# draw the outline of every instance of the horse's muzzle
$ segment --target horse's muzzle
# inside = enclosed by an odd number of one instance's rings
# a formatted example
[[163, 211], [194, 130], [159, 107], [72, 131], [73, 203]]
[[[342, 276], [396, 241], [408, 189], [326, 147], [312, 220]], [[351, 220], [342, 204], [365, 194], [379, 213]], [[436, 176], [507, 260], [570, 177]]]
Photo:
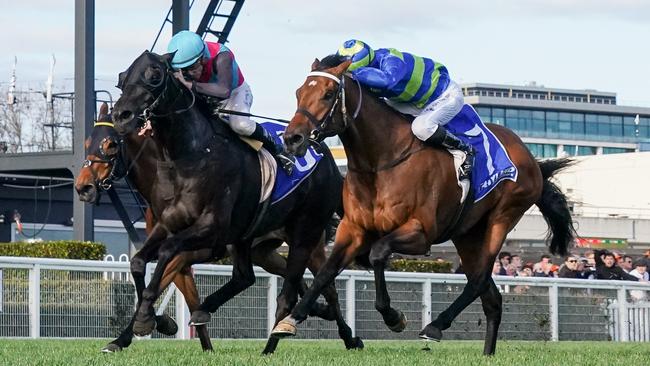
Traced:
[[285, 143], [288, 153], [298, 156], [304, 156], [307, 148], [306, 139], [303, 135], [298, 133], [294, 134], [286, 134], [285, 132], [284, 139]]
[[84, 185], [75, 187], [79, 196], [79, 200], [83, 202], [90, 203], [95, 203], [95, 202], [97, 198], [97, 189], [95, 185], [93, 184], [86, 184]]

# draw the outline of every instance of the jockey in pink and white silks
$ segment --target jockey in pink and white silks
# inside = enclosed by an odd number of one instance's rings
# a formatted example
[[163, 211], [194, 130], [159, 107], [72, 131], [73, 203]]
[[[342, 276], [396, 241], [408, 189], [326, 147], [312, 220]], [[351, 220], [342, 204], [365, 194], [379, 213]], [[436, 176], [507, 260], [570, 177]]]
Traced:
[[348, 40], [339, 48], [337, 55], [351, 58], [352, 63], [348, 69], [356, 80], [367, 87], [379, 97], [383, 97], [388, 104], [399, 112], [415, 116], [412, 125], [412, 132], [419, 139], [430, 145], [464, 152], [466, 157], [459, 169], [459, 181], [470, 180], [475, 151], [472, 146], [447, 131], [444, 126], [460, 111], [464, 104], [464, 100], [461, 88], [449, 76], [447, 68], [442, 64], [433, 60], [390, 48], [373, 49], [360, 40]]
[[[206, 42], [196, 33], [189, 31], [181, 31], [173, 36], [168, 46], [168, 52], [174, 53], [171, 65], [175, 72], [176, 78], [193, 91], [197, 93], [224, 100], [225, 109], [238, 112], [249, 113], [251, 108], [253, 97], [250, 87], [246, 82], [232, 51], [223, 44], [214, 42]], [[220, 118], [226, 122], [235, 133], [260, 141], [263, 145], [275, 158], [289, 176], [294, 166], [293, 160], [285, 153], [283, 144], [276, 141], [266, 129], [248, 117], [236, 115], [219, 114]]]

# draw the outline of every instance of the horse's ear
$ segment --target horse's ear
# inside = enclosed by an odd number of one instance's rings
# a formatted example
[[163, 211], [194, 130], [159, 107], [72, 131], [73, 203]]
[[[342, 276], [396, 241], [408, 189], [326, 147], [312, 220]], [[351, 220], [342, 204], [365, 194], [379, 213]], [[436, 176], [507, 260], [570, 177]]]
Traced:
[[174, 56], [177, 51], [174, 51], [174, 52], [163, 54], [161, 57], [164, 62], [171, 68], [171, 63]]
[[118, 76], [118, 81], [116, 87], [121, 90], [123, 86], [125, 79], [129, 70], [128, 68], [127, 70], [119, 73]]
[[348, 60], [344, 61], [339, 65], [334, 68], [333, 69], [333, 74], [337, 75], [341, 75], [346, 72], [348, 68], [352, 62], [351, 60]]
[[107, 116], [108, 114], [108, 104], [105, 102], [103, 102], [100, 107], [100, 108], [97, 120], [98, 119], [99, 120], [102, 118]]
[[320, 63], [319, 59], [317, 58], [315, 58], [315, 59], [311, 66], [311, 71], [314, 71], [319, 67]]

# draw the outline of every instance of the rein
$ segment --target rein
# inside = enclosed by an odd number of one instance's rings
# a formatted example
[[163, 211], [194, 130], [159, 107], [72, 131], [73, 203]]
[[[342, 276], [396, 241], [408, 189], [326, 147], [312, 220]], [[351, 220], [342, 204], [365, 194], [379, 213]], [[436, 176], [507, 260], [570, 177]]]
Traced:
[[[187, 107], [176, 110], [172, 110], [164, 114], [157, 115], [153, 112], [158, 106], [164, 98], [167, 92], [169, 83], [170, 75], [170, 71], [168, 70], [164, 73], [164, 77], [160, 84], [153, 86], [158, 87], [161, 85], [165, 85], [162, 91], [150, 106], [144, 109], [140, 117], [142, 120], [146, 121], [152, 118], [158, 118], [167, 117], [173, 114], [180, 114], [185, 112], [191, 109], [194, 105], [196, 101], [196, 96], [193, 90], [189, 90], [192, 97], [192, 101]], [[179, 93], [177, 93], [175, 98], [171, 105], [175, 105], [177, 100], [183, 93], [182, 87], [179, 87]], [[153, 93], [149, 89], [145, 88], [148, 93], [153, 96]]]
[[[307, 77], [325, 77], [338, 83], [339, 87], [337, 93], [337, 97], [332, 104], [328, 113], [320, 122], [313, 114], [305, 109], [300, 108], [295, 112], [305, 115], [316, 127], [311, 133], [309, 139], [311, 144], [319, 144], [327, 136], [323, 132], [327, 124], [331, 122], [334, 113], [339, 100], [341, 100], [341, 112], [344, 124], [343, 131], [348, 127], [348, 118], [345, 100], [345, 73], [339, 80], [335, 75], [321, 71], [311, 71]], [[425, 146], [421, 144], [418, 148], [413, 149], [416, 138], [412, 137], [411, 141], [407, 149], [396, 159], [384, 165], [375, 168], [367, 169], [362, 169], [353, 167], [348, 163], [348, 170], [360, 173], [376, 173], [380, 171], [391, 169], [399, 165], [407, 160], [413, 155], [425, 149]], [[354, 78], [352, 79], [356, 81], [359, 91], [359, 101], [352, 117], [352, 121], [357, 118], [361, 108], [363, 99], [363, 94], [360, 82]]]

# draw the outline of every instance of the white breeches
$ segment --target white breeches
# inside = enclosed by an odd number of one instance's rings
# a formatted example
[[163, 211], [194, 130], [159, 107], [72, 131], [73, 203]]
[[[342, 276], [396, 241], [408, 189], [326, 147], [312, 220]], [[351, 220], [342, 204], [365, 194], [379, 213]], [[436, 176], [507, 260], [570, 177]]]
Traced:
[[[249, 113], [252, 105], [253, 97], [251, 90], [248, 84], [245, 82], [238, 87], [232, 90], [230, 97], [225, 102], [224, 108], [230, 110], [241, 112]], [[250, 136], [255, 131], [256, 123], [248, 117], [242, 116], [224, 114], [220, 114], [220, 116], [231, 128], [236, 133], [243, 136]]]
[[424, 141], [431, 137], [437, 129], [439, 125], [445, 125], [455, 116], [459, 113], [464, 104], [464, 98], [462, 90], [458, 84], [451, 80], [448, 87], [438, 98], [421, 109], [416, 108], [412, 104], [398, 103], [387, 101], [390, 106], [402, 113], [408, 114], [416, 116], [411, 126], [413, 134], [419, 139]]

